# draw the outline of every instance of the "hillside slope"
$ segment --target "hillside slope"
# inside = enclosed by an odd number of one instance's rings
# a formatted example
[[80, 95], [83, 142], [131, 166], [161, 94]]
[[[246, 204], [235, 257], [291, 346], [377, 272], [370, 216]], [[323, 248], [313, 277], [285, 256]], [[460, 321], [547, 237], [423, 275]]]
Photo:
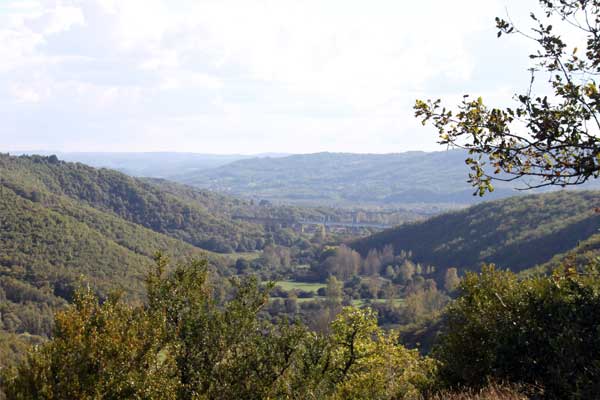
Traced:
[[574, 267], [581, 271], [591, 265], [600, 266], [600, 233], [596, 233], [588, 238], [579, 242], [575, 247], [563, 253], [554, 255], [549, 261], [526, 270], [522, 271], [521, 275], [526, 276], [534, 274], [547, 274], [551, 273], [557, 268]]
[[51, 328], [53, 311], [67, 304], [75, 287], [86, 284], [104, 297], [114, 290], [122, 290], [129, 299], [140, 299], [144, 290], [144, 277], [153, 264], [152, 257], [155, 252], [161, 250], [177, 259], [208, 256], [216, 267], [224, 263], [216, 256], [177, 239], [169, 237], [74, 201], [67, 197], [46, 192], [28, 197], [8, 186], [0, 185], [0, 329], [15, 334], [49, 335]]
[[[215, 214], [200, 202], [181, 199], [153, 184], [112, 170], [94, 168], [81, 164], [68, 163], [60, 161], [54, 157], [28, 156], [15, 157], [0, 155], [0, 184], [11, 189], [21, 196], [44, 203], [51, 203], [52, 195], [66, 198], [127, 221], [187, 242], [194, 246], [217, 252], [245, 251], [260, 248], [263, 244], [264, 231], [261, 226], [233, 220], [225, 215]], [[221, 203], [234, 200], [220, 198]]]
[[[152, 258], [156, 251], [162, 251], [176, 259], [208, 256], [216, 270], [223, 270], [231, 261], [204, 249], [231, 250], [231, 247], [218, 247], [222, 244], [237, 243], [238, 248], [246, 243], [253, 248], [263, 242], [264, 231], [260, 226], [239, 222], [211, 213], [200, 200], [180, 199], [152, 184], [109, 170], [99, 170], [79, 164], [61, 162], [54, 157], [13, 157], [0, 154], [0, 330], [17, 335], [47, 336], [51, 330], [53, 311], [67, 304], [75, 287], [85, 284], [104, 297], [114, 290], [122, 290], [129, 299], [140, 299], [144, 290], [144, 276], [153, 264]], [[233, 200], [220, 198], [222, 205]]]
[[482, 263], [495, 263], [501, 267], [518, 271], [548, 262], [554, 255], [568, 251], [598, 232], [600, 225], [600, 215], [593, 210], [600, 205], [600, 191], [562, 191], [546, 194], [518, 197], [484, 203], [456, 212], [440, 215], [423, 222], [406, 224], [394, 229], [388, 230], [354, 242], [350, 245], [365, 256], [371, 248], [382, 248], [390, 243], [397, 252], [401, 250], [412, 251], [414, 260], [443, 268], [456, 267], [463, 269], [475, 269]]
[[251, 155], [233, 154], [219, 154], [172, 152], [74, 152], [25, 151], [21, 152], [10, 152], [15, 155], [30, 155], [35, 154], [47, 156], [56, 155], [62, 160], [72, 162], [79, 162], [97, 168], [107, 168], [119, 171], [137, 177], [146, 177], [167, 179], [172, 176], [184, 173], [192, 173], [225, 165], [234, 161], [251, 158], [270, 157], [282, 157], [289, 154], [275, 153], [268, 153]]

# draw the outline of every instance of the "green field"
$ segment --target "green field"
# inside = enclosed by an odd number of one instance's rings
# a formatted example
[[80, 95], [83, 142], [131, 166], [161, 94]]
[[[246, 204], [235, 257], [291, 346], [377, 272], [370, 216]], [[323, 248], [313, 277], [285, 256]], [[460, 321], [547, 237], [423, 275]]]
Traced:
[[275, 283], [276, 286], [280, 286], [284, 291], [290, 291], [295, 289], [304, 291], [309, 292], [317, 292], [321, 288], [325, 288], [327, 284], [319, 283], [300, 282], [290, 281], [279, 281]]
[[[324, 301], [327, 297], [320, 296], [316, 296], [311, 298], [296, 298], [296, 301], [299, 303], [314, 301]], [[365, 299], [352, 299], [352, 305], [356, 307], [361, 307], [369, 303]], [[382, 299], [370, 299], [370, 303], [383, 303], [388, 300]], [[403, 303], [403, 299], [394, 299], [394, 305], [399, 305]], [[285, 298], [271, 297], [268, 301], [273, 301], [278, 298], [280, 301], [285, 301]]]
[[[280, 286], [284, 291], [301, 290], [307, 292], [311, 292], [315, 293], [321, 288], [325, 288], [327, 284], [319, 283], [302, 282], [292, 281], [281, 281], [275, 282], [275, 286]], [[352, 299], [352, 305], [357, 307], [361, 307], [368, 303], [369, 301], [365, 299]], [[318, 300], [322, 300], [326, 297], [316, 296], [312, 298], [298, 298], [297, 301], [300, 302], [304, 302]], [[388, 300], [384, 299], [371, 299], [370, 302], [373, 303], [384, 303]], [[393, 300], [394, 304], [398, 305], [402, 304], [403, 300], [398, 298]]]

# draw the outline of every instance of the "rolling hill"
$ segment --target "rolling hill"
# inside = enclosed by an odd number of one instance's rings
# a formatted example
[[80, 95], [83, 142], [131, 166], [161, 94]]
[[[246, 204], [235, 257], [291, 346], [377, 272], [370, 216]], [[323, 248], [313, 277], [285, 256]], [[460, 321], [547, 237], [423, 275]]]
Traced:
[[[474, 197], [472, 187], [466, 182], [469, 170], [464, 161], [466, 157], [462, 150], [436, 152], [409, 152], [393, 154], [318, 153], [274, 158], [257, 158], [238, 160], [216, 168], [173, 176], [173, 180], [199, 187], [251, 198], [262, 198], [285, 203], [355, 206], [394, 206], [419, 203], [432, 204], [471, 204], [482, 201], [479, 197]], [[488, 199], [508, 197], [518, 194], [511, 185], [498, 183], [497, 189]]]
[[62, 160], [70, 162], [79, 162], [97, 168], [106, 168], [120, 171], [129, 175], [140, 177], [165, 178], [184, 173], [192, 173], [225, 165], [238, 160], [259, 157], [280, 157], [286, 154], [261, 154], [253, 155], [231, 154], [215, 154], [168, 152], [60, 152], [34, 151], [32, 152], [18, 152], [14, 155], [30, 155], [34, 154], [47, 156], [55, 155]]
[[[102, 293], [124, 285], [128, 294], [134, 296], [141, 291], [143, 275], [157, 249], [182, 258], [209, 254], [215, 265], [220, 266], [231, 259], [219, 257], [216, 253], [246, 252], [262, 249], [269, 240], [279, 244], [280, 237], [276, 229], [234, 218], [241, 215], [251, 218], [288, 218], [321, 219], [335, 215], [335, 211], [282, 206], [260, 205], [163, 180], [138, 179], [113, 170], [93, 168], [84, 164], [63, 162], [55, 156], [13, 156], [0, 154], [0, 279], [4, 279], [4, 292], [0, 292], [0, 298], [19, 299], [19, 290], [6, 290], [9, 281], [33, 293], [42, 290], [53, 305], [62, 304], [69, 296], [69, 291], [82, 276]], [[289, 242], [290, 238], [287, 234], [281, 236]]]
[[[23, 340], [28, 341], [27, 335], [46, 336], [51, 332], [53, 311], [67, 304], [77, 286], [87, 284], [103, 297], [114, 290], [123, 290], [128, 299], [141, 299], [144, 286], [144, 277], [152, 263], [154, 252], [161, 250], [177, 259], [208, 256], [217, 268], [224, 268], [227, 264], [218, 255], [208, 252], [183, 241], [119, 217], [108, 209], [94, 208], [91, 202], [85, 202], [50, 189], [42, 182], [48, 178], [65, 179], [68, 174], [42, 174], [47, 168], [59, 168], [59, 165], [43, 166], [51, 160], [42, 158], [17, 159], [0, 156], [0, 332], [16, 335], [25, 335]], [[84, 174], [74, 174], [69, 179], [83, 178]], [[68, 171], [74, 166], [63, 164], [64, 169]], [[34, 169], [30, 163], [39, 163]]]
[[[462, 210], [437, 216], [423, 222], [409, 223], [353, 242], [350, 246], [365, 255], [373, 248], [380, 249], [389, 244], [393, 245], [396, 252], [403, 250], [412, 251], [414, 260], [442, 268], [455, 267], [462, 269], [477, 269], [481, 263], [494, 263], [503, 268], [519, 271], [549, 262], [555, 256], [573, 249], [596, 234], [600, 226], [600, 215], [594, 209], [600, 205], [600, 191], [560, 191], [551, 193], [525, 196], [487, 202]], [[596, 239], [590, 245], [597, 245]]]
[[150, 182], [131, 177], [113, 170], [103, 169], [96, 169], [80, 163], [67, 163], [59, 160], [55, 157], [29, 156], [14, 157], [8, 156], [0, 156], [0, 184], [12, 190], [20, 196], [49, 207], [56, 207], [56, 198], [68, 199], [132, 223], [183, 241], [200, 248], [213, 251], [224, 252], [253, 250], [262, 246], [264, 232], [261, 226], [233, 220], [226, 215], [211, 210], [210, 205], [214, 203], [233, 203], [237, 201], [222, 196], [215, 199], [208, 193], [203, 204], [199, 198], [194, 201], [179, 198]]
[[237, 160], [252, 157], [241, 155], [223, 155], [165, 152], [147, 152], [143, 153], [123, 152], [54, 152], [37, 151], [19, 153], [15, 155], [24, 155], [33, 154], [49, 156], [54, 154], [62, 160], [70, 162], [79, 162], [97, 168], [107, 168], [119, 171], [133, 176], [146, 177], [165, 178], [172, 175], [184, 173], [190, 173], [221, 166]]
[[581, 271], [586, 267], [592, 265], [600, 266], [600, 233], [596, 233], [587, 239], [581, 241], [573, 248], [563, 253], [556, 254], [547, 262], [528, 269], [521, 272], [522, 276], [542, 274], [543, 275], [552, 273], [557, 268], [574, 267]]

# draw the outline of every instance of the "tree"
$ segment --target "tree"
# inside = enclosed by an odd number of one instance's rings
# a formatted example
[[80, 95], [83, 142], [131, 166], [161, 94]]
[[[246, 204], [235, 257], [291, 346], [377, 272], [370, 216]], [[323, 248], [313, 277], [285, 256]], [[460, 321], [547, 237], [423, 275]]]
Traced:
[[368, 254], [363, 263], [363, 273], [366, 275], [372, 275], [379, 274], [382, 262], [381, 263], [381, 259], [378, 249], [370, 249]]
[[[268, 288], [261, 287], [255, 278], [251, 277], [240, 281], [232, 278], [234, 292], [231, 299], [223, 304], [219, 304], [214, 297], [208, 275], [206, 259], [170, 268], [167, 259], [158, 256], [156, 271], [148, 276], [148, 305], [151, 313], [164, 322], [168, 345], [175, 360], [181, 383], [178, 394], [180, 399], [204, 398], [212, 399], [233, 398], [256, 399], [272, 397], [292, 361], [292, 357], [304, 335], [303, 327], [286, 324], [273, 325], [258, 318], [258, 313], [268, 301]], [[172, 274], [164, 273], [171, 268]]]
[[459, 279], [457, 268], [448, 268], [446, 271], [445, 275], [444, 284], [444, 289], [449, 293], [453, 291], [459, 286], [460, 282], [460, 277]]
[[337, 311], [341, 306], [343, 298], [343, 283], [339, 281], [336, 277], [332, 275], [327, 280], [326, 295], [327, 299], [327, 303], [330, 308]]
[[381, 263], [385, 265], [388, 264], [393, 263], [394, 259], [394, 249], [392, 244], [388, 244], [383, 247], [383, 248], [381, 252]]
[[[518, 34], [537, 43], [538, 50], [529, 57], [535, 62], [531, 70], [531, 84], [528, 90], [515, 96], [517, 103], [513, 108], [487, 107], [481, 97], [474, 99], [467, 95], [455, 110], [444, 107], [440, 100], [416, 101], [415, 114], [425, 124], [430, 121], [439, 133], [439, 143], [468, 150], [470, 155], [466, 160], [471, 169], [469, 181], [480, 196], [493, 190], [492, 180], [511, 181], [523, 178], [525, 189], [550, 185], [577, 185], [600, 175], [600, 93], [595, 80], [600, 71], [600, 0], [539, 0], [544, 12], [542, 16], [530, 13], [534, 26], [528, 33], [501, 18], [495, 18], [499, 37], [505, 34]], [[566, 29], [574, 28], [585, 36], [584, 50], [566, 43], [563, 39]], [[548, 80], [550, 95], [534, 94], [536, 79], [541, 75]], [[558, 29], [551, 24], [552, 20], [560, 21]]]
[[294, 292], [290, 292], [287, 298], [285, 298], [284, 303], [286, 313], [291, 314], [296, 314], [298, 310], [298, 297], [296, 293]]
[[400, 274], [398, 274], [400, 278], [402, 283], [406, 284], [413, 278], [416, 269], [415, 264], [408, 260], [407, 260], [400, 266], [399, 273]]
[[329, 256], [325, 261], [325, 268], [327, 272], [335, 275], [343, 281], [347, 280], [358, 272], [361, 264], [361, 259], [360, 254], [343, 244], [337, 248], [333, 256]]
[[388, 265], [385, 270], [384, 276], [389, 279], [391, 280], [394, 279], [395, 275], [395, 273], [394, 269], [392, 265]]
[[330, 340], [331, 344], [331, 365], [327, 373], [328, 377], [336, 386], [335, 391], [330, 399], [421, 399], [423, 391], [431, 387], [437, 364], [433, 360], [419, 358], [416, 350], [408, 350], [397, 343], [397, 336], [395, 332], [386, 333], [378, 326], [375, 312], [369, 309], [363, 310], [346, 306], [332, 324]]

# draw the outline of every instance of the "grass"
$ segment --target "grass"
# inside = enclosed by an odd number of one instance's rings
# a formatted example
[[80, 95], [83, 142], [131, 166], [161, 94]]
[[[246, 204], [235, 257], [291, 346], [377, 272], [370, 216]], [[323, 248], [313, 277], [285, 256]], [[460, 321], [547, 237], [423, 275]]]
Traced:
[[276, 282], [276, 286], [280, 286], [284, 291], [290, 291], [295, 289], [304, 291], [308, 292], [312, 292], [316, 293], [320, 288], [325, 288], [327, 284], [319, 283], [300, 282], [290, 281], [280, 281]]
[[[327, 298], [323, 296], [316, 296], [311, 298], [296, 298], [297, 302], [301, 303], [313, 301], [322, 301]], [[356, 307], [361, 307], [367, 304], [369, 302], [364, 299], [356, 299], [352, 301], [352, 305]], [[371, 299], [369, 303], [383, 303], [387, 301], [384, 299]], [[272, 301], [278, 299], [285, 302], [285, 298], [274, 297], [270, 297], [268, 301]], [[399, 306], [403, 301], [403, 299], [394, 299], [394, 303]]]
[[[286, 280], [288, 281], [279, 281], [275, 283], [275, 286], [280, 286], [284, 290], [288, 292], [294, 290], [301, 290], [307, 292], [311, 292], [315, 293], [321, 288], [325, 288], [326, 284], [321, 283], [301, 282]], [[352, 299], [352, 305], [357, 307], [361, 307], [368, 303], [369, 301], [365, 299]], [[297, 298], [298, 302], [304, 302], [316, 300], [323, 300], [325, 297], [316, 296], [312, 298]], [[373, 303], [384, 303], [388, 300], [384, 299], [371, 299], [370, 302]], [[395, 305], [399, 305], [403, 303], [403, 299], [394, 299], [393, 301]]]

